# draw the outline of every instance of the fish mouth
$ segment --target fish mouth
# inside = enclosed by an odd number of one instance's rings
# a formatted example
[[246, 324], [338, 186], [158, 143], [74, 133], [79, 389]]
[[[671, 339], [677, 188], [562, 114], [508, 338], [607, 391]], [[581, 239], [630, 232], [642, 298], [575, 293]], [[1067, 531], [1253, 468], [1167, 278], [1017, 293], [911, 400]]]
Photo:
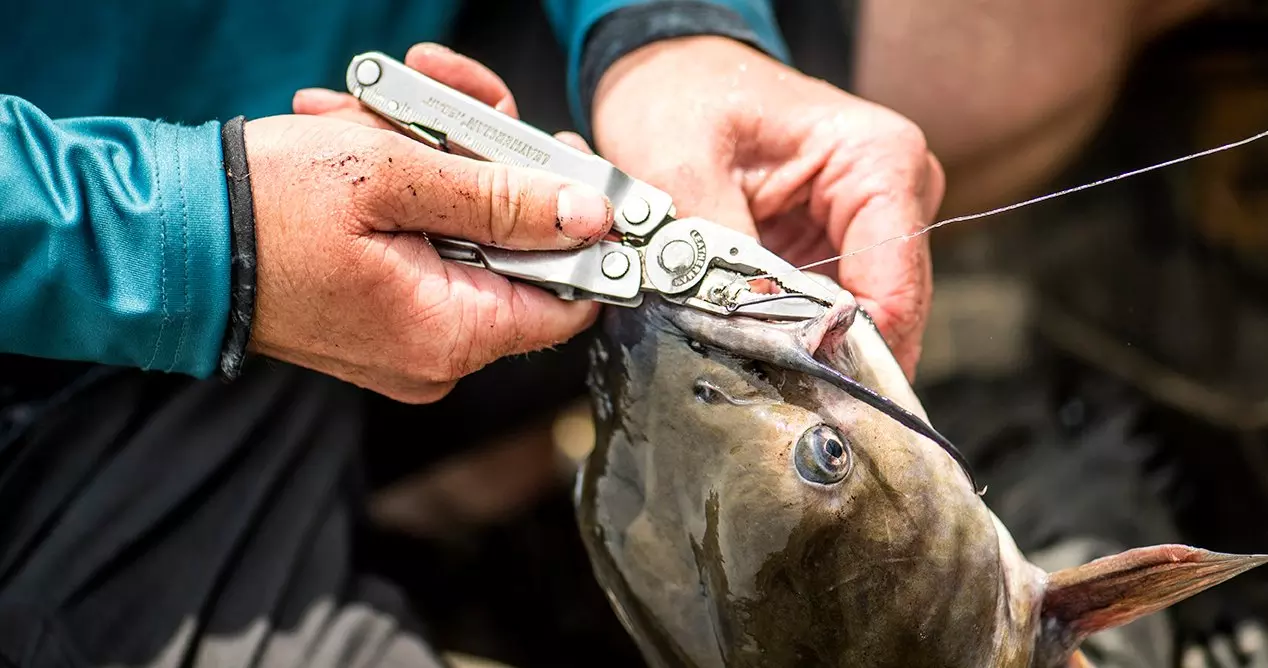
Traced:
[[[669, 323], [686, 336], [730, 353], [771, 364], [785, 370], [803, 373], [823, 381], [876, 410], [911, 431], [932, 441], [945, 451], [959, 467], [978, 496], [985, 494], [985, 489], [979, 490], [971, 465], [959, 449], [926, 421], [900, 405], [840, 371], [814, 357], [810, 352], [784, 339], [795, 325], [766, 322], [743, 316], [720, 317], [658, 299], [655, 307]], [[870, 316], [859, 306], [857, 315], [871, 324]]]

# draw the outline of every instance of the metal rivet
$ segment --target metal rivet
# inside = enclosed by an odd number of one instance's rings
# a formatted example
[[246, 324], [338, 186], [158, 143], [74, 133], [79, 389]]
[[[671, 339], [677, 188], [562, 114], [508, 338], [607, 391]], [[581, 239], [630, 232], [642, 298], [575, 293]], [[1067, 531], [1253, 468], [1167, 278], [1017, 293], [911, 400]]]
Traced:
[[632, 224], [639, 224], [647, 221], [650, 216], [650, 206], [645, 200], [639, 197], [634, 197], [627, 202], [623, 208], [622, 212], [626, 221]]
[[692, 266], [694, 258], [694, 252], [691, 244], [686, 241], [680, 239], [669, 242], [662, 250], [659, 259], [661, 265], [664, 269], [673, 274], [679, 274]]
[[368, 86], [375, 84], [379, 79], [381, 75], [381, 68], [377, 62], [372, 60], [363, 60], [357, 67], [355, 73], [356, 79], [361, 85]]
[[622, 277], [629, 271], [631, 264], [627, 256], [619, 252], [614, 252], [607, 253], [603, 258], [601, 266], [603, 274], [610, 279], [617, 279]]

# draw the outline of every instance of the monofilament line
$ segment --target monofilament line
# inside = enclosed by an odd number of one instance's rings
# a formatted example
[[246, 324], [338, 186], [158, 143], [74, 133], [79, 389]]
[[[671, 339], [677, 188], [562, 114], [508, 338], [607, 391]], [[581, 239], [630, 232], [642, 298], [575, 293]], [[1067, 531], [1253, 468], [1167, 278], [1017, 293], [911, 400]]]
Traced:
[[1152, 171], [1239, 147], [1268, 137], [1268, 131], [1263, 131], [1253, 136], [1199, 152], [1106, 178], [1093, 182], [983, 212], [951, 218], [933, 224], [918, 231], [886, 239], [879, 242], [832, 257], [801, 266], [789, 271], [759, 276], [749, 280], [765, 278], [774, 278], [851, 257], [895, 241], [908, 241], [947, 225], [975, 220], [993, 216], [1097, 187], [1143, 174]]

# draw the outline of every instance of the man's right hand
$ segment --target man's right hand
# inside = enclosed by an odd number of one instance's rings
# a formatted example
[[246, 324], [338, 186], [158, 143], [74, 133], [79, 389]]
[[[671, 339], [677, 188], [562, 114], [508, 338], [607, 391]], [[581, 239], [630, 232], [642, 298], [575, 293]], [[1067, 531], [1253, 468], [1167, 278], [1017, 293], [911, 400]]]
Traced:
[[541, 349], [568, 340], [592, 323], [599, 307], [594, 302], [560, 300], [549, 292], [478, 269], [442, 261], [421, 233], [434, 233], [512, 249], [568, 249], [594, 244], [612, 225], [611, 205], [601, 193], [550, 174], [468, 159], [438, 151], [398, 133], [331, 115], [272, 116], [246, 123], [245, 136], [257, 227], [257, 305], [250, 348], [255, 352], [323, 372], [404, 402], [423, 403], [440, 399], [458, 379], [503, 356]]

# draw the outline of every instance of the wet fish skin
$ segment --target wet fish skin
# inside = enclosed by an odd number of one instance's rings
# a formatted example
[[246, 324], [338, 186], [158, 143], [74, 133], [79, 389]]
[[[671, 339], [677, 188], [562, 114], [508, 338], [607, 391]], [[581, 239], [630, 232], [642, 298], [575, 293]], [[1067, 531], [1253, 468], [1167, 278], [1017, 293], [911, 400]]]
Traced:
[[[1088, 632], [1125, 622], [1181, 593], [1182, 598], [1263, 562], [1249, 557], [1219, 556], [1178, 546], [1151, 548], [1051, 576], [1025, 559], [952, 458], [938, 446], [800, 368], [810, 355], [927, 419], [914, 393], [871, 322], [845, 292], [837, 306], [819, 322], [773, 325], [710, 316], [649, 297], [638, 309], [606, 309], [591, 360], [591, 385], [597, 432], [596, 447], [578, 476], [577, 513], [596, 576], [651, 666], [856, 666], [1048, 668], [1081, 665], [1076, 645]], [[834, 458], [838, 480], [807, 482], [797, 463], [799, 453], [818, 452], [836, 435], [848, 459]], [[1112, 597], [1125, 582], [1136, 595]]]

